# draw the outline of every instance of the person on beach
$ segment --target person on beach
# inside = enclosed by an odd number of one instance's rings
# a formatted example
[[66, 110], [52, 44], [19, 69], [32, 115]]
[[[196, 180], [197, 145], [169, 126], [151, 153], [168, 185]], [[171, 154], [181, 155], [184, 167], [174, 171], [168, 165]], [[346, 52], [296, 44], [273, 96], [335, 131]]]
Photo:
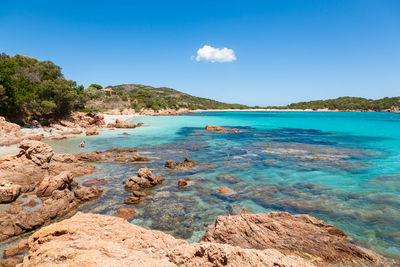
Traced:
[[50, 127], [49, 132], [51, 136], [52, 134], [52, 129]]
[[83, 141], [78, 145], [82, 148], [85, 146], [85, 141]]

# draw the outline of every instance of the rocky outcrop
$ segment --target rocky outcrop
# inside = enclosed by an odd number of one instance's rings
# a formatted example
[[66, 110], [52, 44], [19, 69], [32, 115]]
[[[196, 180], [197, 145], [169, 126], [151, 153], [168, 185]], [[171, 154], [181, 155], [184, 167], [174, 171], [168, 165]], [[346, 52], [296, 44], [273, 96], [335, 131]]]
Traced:
[[23, 133], [19, 125], [6, 121], [6, 119], [5, 118], [0, 116], [0, 146], [4, 145], [8, 145], [15, 144], [21, 141], [22, 136], [23, 138]]
[[54, 153], [51, 147], [43, 142], [30, 140], [24, 140], [19, 145], [20, 151], [18, 155], [7, 156], [0, 158], [0, 180], [3, 183], [22, 185], [22, 191], [32, 191], [37, 183], [40, 183], [45, 176], [55, 176], [64, 171], [71, 171], [72, 175], [76, 177], [91, 173], [95, 167], [87, 164], [77, 159], [74, 155], [68, 154], [58, 154]]
[[43, 228], [32, 235], [28, 240], [29, 254], [24, 259], [23, 266], [132, 266], [136, 267], [151, 266], [198, 266], [202, 267], [213, 266], [280, 266], [284, 267], [295, 266], [303, 267], [315, 265], [295, 255], [285, 255], [278, 251], [271, 249], [261, 250], [240, 248], [225, 244], [211, 243], [199, 243], [191, 244], [158, 231], [150, 230], [131, 224], [123, 219], [111, 216], [78, 213], [71, 218]]
[[92, 127], [94, 128], [90, 128], [86, 130], [86, 136], [100, 135], [99, 134], [99, 133], [96, 128]]
[[0, 204], [2, 204], [9, 203], [14, 201], [18, 198], [21, 193], [21, 186], [17, 184], [12, 184], [4, 183], [0, 185]]
[[206, 125], [205, 130], [210, 132], [223, 133], [238, 133], [242, 132], [240, 130], [236, 128], [228, 129], [218, 126]]
[[362, 263], [379, 263], [379, 257], [356, 246], [348, 241], [348, 235], [336, 227], [328, 224], [323, 221], [307, 215], [294, 215], [284, 212], [272, 212], [265, 214], [253, 214], [245, 213], [234, 216], [219, 216], [214, 224], [210, 225], [202, 240], [208, 242], [228, 244], [248, 249], [275, 249], [284, 254], [295, 253], [302, 257], [310, 259], [317, 263], [323, 264], [338, 263], [351, 263], [357, 265], [362, 265]]
[[85, 188], [79, 187], [73, 193], [68, 189], [53, 191], [50, 197], [46, 199], [44, 199], [42, 205], [34, 210], [25, 210], [20, 206], [11, 206], [4, 215], [0, 216], [0, 241], [4, 240], [9, 238], [32, 230], [39, 227], [53, 219], [61, 217], [67, 214], [79, 206], [82, 202], [93, 199], [101, 194], [102, 190], [94, 186], [90, 188], [84, 187]]
[[78, 185], [74, 192], [75, 198], [80, 201], [83, 202], [88, 201], [94, 199], [98, 197], [102, 194], [103, 191], [104, 190], [94, 185], [90, 187], [82, 186]]
[[115, 128], [127, 128], [125, 129], [130, 128], [135, 128], [136, 126], [136, 124], [129, 122], [118, 119], [116, 119], [115, 124]]
[[170, 160], [166, 161], [165, 166], [166, 168], [175, 169], [184, 169], [197, 165], [197, 162], [187, 157], [185, 157], [185, 159], [181, 162], [174, 161]]
[[136, 204], [140, 202], [140, 200], [144, 199], [148, 199], [150, 197], [145, 194], [145, 193], [138, 191], [133, 191], [129, 197], [124, 200], [124, 203], [131, 204]]
[[56, 190], [62, 190], [67, 189], [65, 188], [71, 189], [71, 183], [73, 179], [71, 172], [67, 171], [65, 171], [56, 176], [47, 176], [43, 178], [36, 191], [37, 196], [40, 197], [45, 197], [49, 196]]
[[126, 190], [130, 191], [134, 191], [141, 190], [145, 188], [149, 188], [161, 183], [164, 179], [163, 177], [158, 176], [154, 175], [150, 169], [146, 168], [142, 168], [140, 169], [139, 169], [136, 176], [133, 176], [124, 181], [125, 187]]
[[20, 152], [17, 157], [23, 157], [31, 161], [36, 164], [36, 165], [41, 166], [44, 164], [49, 163], [54, 154], [53, 150], [52, 150], [51, 146], [48, 145], [39, 141], [29, 140], [23, 140], [18, 146], [19, 149], [20, 147]]

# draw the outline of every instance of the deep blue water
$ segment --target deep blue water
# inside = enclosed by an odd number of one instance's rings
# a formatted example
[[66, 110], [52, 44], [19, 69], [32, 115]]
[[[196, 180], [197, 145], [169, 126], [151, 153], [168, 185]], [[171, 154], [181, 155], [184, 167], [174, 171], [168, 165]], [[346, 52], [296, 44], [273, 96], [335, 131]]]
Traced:
[[[124, 189], [122, 182], [143, 166], [151, 167], [156, 174], [167, 177], [164, 183], [147, 192], [153, 197], [133, 206], [139, 212], [132, 223], [167, 232], [190, 241], [198, 241], [206, 229], [218, 215], [236, 214], [243, 210], [254, 212], [285, 211], [296, 214], [305, 213], [326, 221], [344, 230], [366, 246], [385, 254], [400, 256], [400, 114], [387, 113], [323, 112], [206, 112], [186, 116], [164, 117], [140, 117], [133, 121], [146, 123], [141, 128], [100, 132], [100, 136], [84, 137], [87, 145], [85, 150], [97, 150], [115, 147], [135, 147], [153, 160], [148, 164], [97, 163], [96, 173], [78, 179], [82, 181], [95, 178], [105, 178], [111, 181], [104, 186], [105, 192], [99, 200], [81, 207], [82, 211], [113, 215], [119, 207], [128, 206], [122, 202], [129, 194]], [[181, 160], [186, 156], [197, 161], [201, 164], [189, 171], [167, 170], [163, 167], [166, 159]], [[79, 152], [78, 144], [83, 137], [58, 141], [47, 141], [59, 152]], [[204, 128], [207, 124], [241, 128], [242, 133], [234, 134], [207, 133]], [[186, 188], [179, 189], [176, 182], [181, 177], [192, 177], [199, 178]], [[218, 193], [218, 186], [227, 186], [237, 193], [226, 198]], [[131, 135], [120, 135], [126, 131]]]

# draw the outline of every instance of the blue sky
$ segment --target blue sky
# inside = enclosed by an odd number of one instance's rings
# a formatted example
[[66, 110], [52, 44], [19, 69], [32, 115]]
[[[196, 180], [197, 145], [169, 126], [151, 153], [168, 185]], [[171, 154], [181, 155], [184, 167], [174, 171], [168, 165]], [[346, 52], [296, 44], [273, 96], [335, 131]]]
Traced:
[[[198, 96], [207, 97], [227, 102], [254, 105], [282, 105], [297, 101], [330, 98], [342, 96], [359, 96], [371, 98], [400, 95], [400, 1], [338, 0], [326, 1], [320, 0], [232, 1], [82, 1], [6, 1], [1, 1], [0, 14], [0, 51], [13, 55], [17, 53], [35, 57], [41, 60], [50, 60], [61, 66], [66, 77], [86, 86], [92, 83], [99, 83], [104, 86], [128, 83], [137, 83], [174, 88]], [[196, 59], [198, 50], [204, 46], [232, 49], [236, 60], [222, 63]]]

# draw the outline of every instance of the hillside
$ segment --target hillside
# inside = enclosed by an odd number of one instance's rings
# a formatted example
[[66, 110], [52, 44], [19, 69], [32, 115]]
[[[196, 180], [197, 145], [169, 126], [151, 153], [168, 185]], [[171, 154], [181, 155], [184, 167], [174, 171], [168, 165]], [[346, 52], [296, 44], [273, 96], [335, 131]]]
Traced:
[[[193, 96], [170, 88], [164, 87], [157, 88], [150, 86], [135, 84], [123, 84], [125, 85], [108, 86], [118, 94], [114, 96], [102, 96], [94, 98], [92, 102], [87, 104], [88, 108], [99, 107], [103, 109], [124, 108], [131, 108], [137, 111], [144, 109], [151, 109], [155, 110], [187, 108], [192, 110], [199, 109], [241, 109], [248, 108], [247, 106], [238, 104], [230, 104], [217, 101], [210, 99]], [[100, 98], [103, 103], [98, 103]]]
[[380, 99], [375, 100], [358, 97], [340, 97], [335, 99], [319, 100], [304, 102], [293, 103], [289, 105], [277, 108], [284, 109], [311, 109], [315, 110], [320, 109], [338, 110], [345, 111], [392, 111], [392, 112], [396, 111], [398, 112], [400, 108], [400, 97], [387, 97]]

